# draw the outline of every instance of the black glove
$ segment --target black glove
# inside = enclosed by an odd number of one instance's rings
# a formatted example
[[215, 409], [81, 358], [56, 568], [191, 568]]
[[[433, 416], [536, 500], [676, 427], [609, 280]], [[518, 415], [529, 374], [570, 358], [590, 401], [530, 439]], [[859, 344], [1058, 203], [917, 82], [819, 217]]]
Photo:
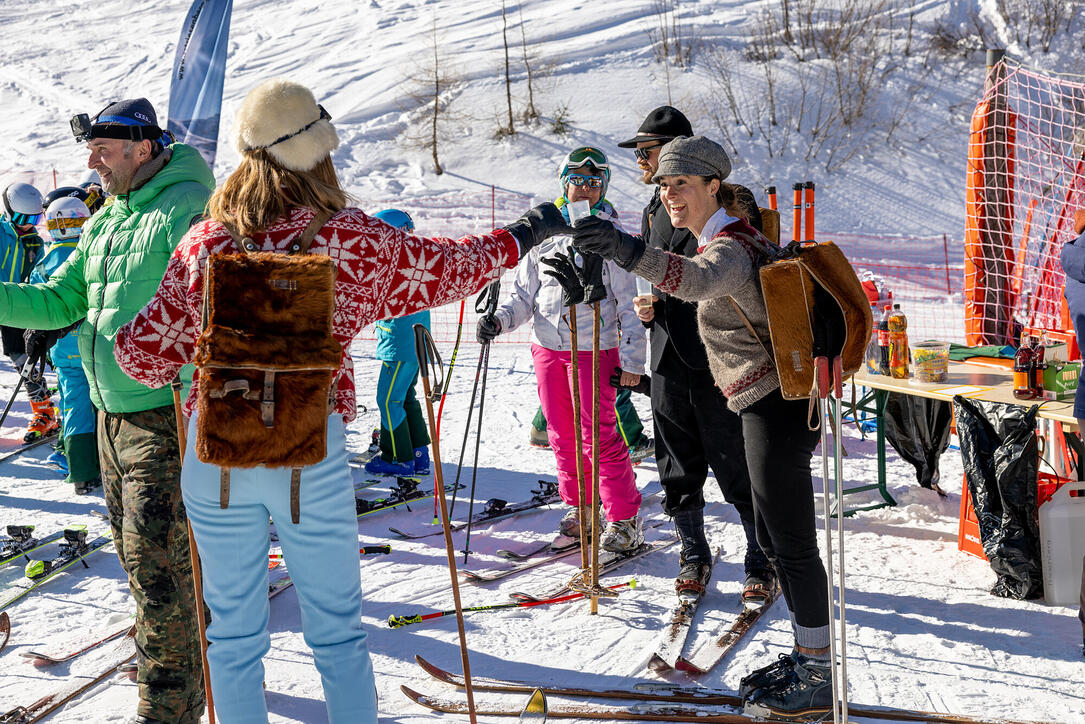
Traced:
[[541, 262], [552, 268], [542, 272], [556, 279], [563, 289], [563, 305], [570, 306], [581, 303], [591, 304], [606, 298], [607, 294], [602, 278], [603, 259], [596, 254], [582, 254], [583, 266], [578, 266], [575, 261], [575, 249], [569, 248], [566, 254], [558, 254], [553, 257], [541, 259]]
[[571, 229], [558, 208], [552, 203], [545, 203], [533, 208], [515, 222], [503, 228], [516, 238], [520, 246], [521, 258], [533, 247], [552, 236], [571, 233]]
[[608, 221], [595, 216], [588, 216], [577, 220], [572, 232], [573, 242], [579, 251], [597, 254], [606, 259], [613, 260], [623, 269], [632, 270], [642, 257], [646, 245], [642, 238], [624, 233]]
[[649, 375], [642, 374], [638, 383], [631, 387], [626, 387], [620, 384], [621, 376], [621, 370], [617, 370], [610, 378], [610, 382], [611, 386], [617, 389], [628, 389], [634, 392], [650, 396], [651, 379]]
[[501, 333], [501, 324], [494, 314], [488, 313], [479, 318], [476, 330], [476, 335], [477, 341], [481, 344], [486, 344], [490, 342]]

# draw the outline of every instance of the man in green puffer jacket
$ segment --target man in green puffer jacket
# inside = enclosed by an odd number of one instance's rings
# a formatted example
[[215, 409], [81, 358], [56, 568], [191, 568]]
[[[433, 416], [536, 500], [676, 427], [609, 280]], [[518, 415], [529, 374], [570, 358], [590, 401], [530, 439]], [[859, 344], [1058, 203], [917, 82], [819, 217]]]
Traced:
[[155, 294], [172, 252], [192, 223], [201, 217], [215, 181], [207, 164], [193, 147], [171, 141], [158, 125], [153, 107], [143, 98], [112, 103], [92, 119], [78, 115], [72, 124], [78, 140], [87, 142], [89, 168], [96, 170], [113, 201], [87, 222], [77, 248], [45, 285], [0, 283], [0, 324], [39, 329], [58, 329], [85, 318], [78, 330], [78, 344], [93, 403], [98, 411], [98, 444], [105, 497], [116, 549], [137, 604], [136, 641], [140, 652], [138, 677], [140, 701], [135, 723], [196, 724], [204, 709], [199, 641], [184, 507], [181, 498], [178, 438], [170, 388], [151, 389], [132, 380], [119, 369], [112, 354], [115, 335]]

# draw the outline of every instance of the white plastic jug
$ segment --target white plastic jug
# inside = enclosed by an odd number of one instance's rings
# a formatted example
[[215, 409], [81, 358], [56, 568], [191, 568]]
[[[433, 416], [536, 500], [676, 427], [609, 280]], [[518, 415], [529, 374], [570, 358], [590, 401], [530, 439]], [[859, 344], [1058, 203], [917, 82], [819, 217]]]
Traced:
[[1060, 487], [1049, 501], [1039, 508], [1039, 518], [1045, 598], [1049, 604], [1062, 605], [1075, 605], [1079, 602], [1081, 586], [1083, 561], [1085, 554], [1085, 482], [1071, 482]]

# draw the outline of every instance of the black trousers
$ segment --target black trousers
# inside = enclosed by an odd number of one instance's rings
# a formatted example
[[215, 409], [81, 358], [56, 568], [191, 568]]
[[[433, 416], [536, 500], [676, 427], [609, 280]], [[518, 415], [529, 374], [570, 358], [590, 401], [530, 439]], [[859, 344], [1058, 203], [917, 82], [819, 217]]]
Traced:
[[655, 456], [664, 493], [664, 513], [673, 516], [677, 511], [704, 508], [703, 488], [710, 466], [725, 499], [737, 509], [746, 533], [747, 543], [745, 566], [747, 571], [767, 568], [769, 562], [758, 544], [750, 480], [743, 443], [742, 425], [738, 415], [727, 408], [725, 398], [715, 385], [709, 372], [685, 368], [664, 374], [658, 371], [653, 374], [651, 395], [655, 440]]
[[798, 626], [806, 630], [824, 628], [824, 643], [819, 642], [821, 634], [809, 633], [816, 638], [803, 641], [797, 629], [798, 644], [817, 648], [828, 645], [829, 618], [826, 573], [818, 550], [814, 503], [810, 466], [812, 454], [820, 439], [820, 432], [809, 430], [807, 420], [808, 401], [784, 401], [778, 389], [742, 411], [741, 416], [746, 455], [751, 480], [758, 539], [764, 551], [775, 562], [783, 594]]

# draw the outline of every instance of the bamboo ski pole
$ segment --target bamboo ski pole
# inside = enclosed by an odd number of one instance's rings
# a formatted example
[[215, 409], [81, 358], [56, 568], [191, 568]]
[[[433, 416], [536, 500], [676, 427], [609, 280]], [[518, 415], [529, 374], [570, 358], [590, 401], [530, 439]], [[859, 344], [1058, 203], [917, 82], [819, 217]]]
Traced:
[[578, 491], [578, 515], [581, 552], [581, 575], [589, 570], [590, 562], [587, 532], [588, 519], [586, 501], [586, 486], [583, 465], [583, 451], [581, 427], [582, 414], [580, 396], [578, 353], [578, 341], [576, 311], [576, 305], [570, 305], [568, 315], [571, 346], [571, 357], [570, 364], [576, 468]]
[[[191, 524], [186, 518], [189, 554], [192, 572], [201, 657], [206, 704], [209, 724], [215, 724], [216, 720], [215, 716], [209, 664], [207, 654], [206, 621], [202, 588], [202, 570], [197, 547]], [[182, 382], [179, 374], [171, 384], [172, 388], [180, 458], [182, 467], [187, 445], [185, 422], [181, 400]]]
[[423, 383], [423, 389], [426, 402], [427, 416], [432, 438], [434, 476], [441, 517], [457, 622], [469, 719], [472, 724], [477, 723], [462, 605], [444, 488], [439, 441], [433, 407], [434, 398], [431, 388], [442, 388], [440, 381], [431, 386], [430, 379], [430, 354], [443, 375], [443, 367], [432, 338], [425, 326], [415, 323], [414, 328], [416, 347], [416, 354]]
[[[601, 320], [600, 302], [596, 301], [591, 305], [593, 314], [592, 381], [592, 507], [593, 523], [601, 520], [600, 511], [600, 466], [599, 443], [599, 367]], [[590, 586], [592, 591], [590, 609], [590, 614], [597, 614], [599, 599], [598, 595], [600, 560], [600, 525], [592, 525], [592, 552]]]

